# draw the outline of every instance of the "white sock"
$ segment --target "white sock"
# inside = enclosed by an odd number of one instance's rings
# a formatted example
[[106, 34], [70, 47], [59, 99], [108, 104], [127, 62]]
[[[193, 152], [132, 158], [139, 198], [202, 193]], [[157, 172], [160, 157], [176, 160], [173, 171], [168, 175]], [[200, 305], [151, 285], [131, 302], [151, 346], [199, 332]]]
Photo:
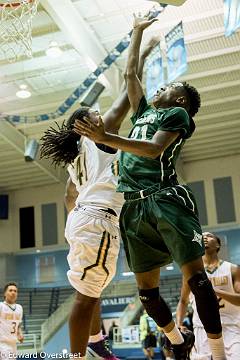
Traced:
[[95, 335], [91, 335], [89, 338], [89, 342], [94, 343], [98, 342], [103, 339], [102, 331], [99, 332], [99, 333]]
[[184, 341], [184, 339], [180, 331], [178, 328], [177, 328], [176, 323], [174, 327], [170, 332], [166, 333], [165, 331], [165, 334], [171, 343], [171, 344], [175, 345], [182, 344]]
[[213, 360], [226, 360], [226, 355], [225, 355], [223, 339], [221, 336], [221, 338], [215, 339], [208, 338], [209, 345], [212, 353], [212, 356]]

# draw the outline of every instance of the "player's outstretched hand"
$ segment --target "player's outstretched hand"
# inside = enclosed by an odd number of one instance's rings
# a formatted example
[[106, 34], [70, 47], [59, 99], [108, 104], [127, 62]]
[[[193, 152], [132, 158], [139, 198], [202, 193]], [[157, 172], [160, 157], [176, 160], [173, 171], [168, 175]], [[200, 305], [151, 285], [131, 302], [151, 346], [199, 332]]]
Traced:
[[133, 27], [135, 29], [142, 30], [142, 31], [148, 27], [153, 23], [157, 21], [159, 20], [155, 18], [150, 18], [149, 20], [149, 16], [142, 16], [140, 13], [138, 16], [135, 14], [132, 15], [134, 16]]
[[79, 135], [85, 136], [89, 138], [95, 142], [100, 143], [103, 141], [106, 135], [103, 121], [102, 120], [101, 116], [99, 116], [99, 119], [97, 123], [94, 123], [86, 117], [83, 118], [83, 120], [77, 120], [75, 121], [73, 130]]

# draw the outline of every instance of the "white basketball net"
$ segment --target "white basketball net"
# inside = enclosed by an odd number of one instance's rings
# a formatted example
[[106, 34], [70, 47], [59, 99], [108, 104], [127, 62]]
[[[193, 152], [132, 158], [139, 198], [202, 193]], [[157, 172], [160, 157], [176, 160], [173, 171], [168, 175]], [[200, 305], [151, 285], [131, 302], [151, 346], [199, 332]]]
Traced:
[[40, 0], [19, 0], [18, 2], [9, 0], [7, 1], [0, 1], [0, 57], [7, 59], [10, 63], [15, 61], [21, 56], [27, 55], [25, 56], [32, 57], [32, 20], [37, 11], [37, 6]]

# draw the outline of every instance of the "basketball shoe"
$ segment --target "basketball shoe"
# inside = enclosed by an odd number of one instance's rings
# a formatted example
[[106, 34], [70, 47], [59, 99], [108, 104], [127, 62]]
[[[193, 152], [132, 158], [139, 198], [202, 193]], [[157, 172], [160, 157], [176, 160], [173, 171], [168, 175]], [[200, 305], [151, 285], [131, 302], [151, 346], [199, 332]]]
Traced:
[[88, 343], [88, 345], [86, 355], [86, 360], [95, 360], [93, 359], [100, 360], [119, 360], [113, 353], [110, 348], [109, 345], [108, 337], [104, 335], [103, 339], [95, 343]]
[[186, 330], [181, 330], [181, 333], [184, 339], [184, 343], [183, 343], [179, 345], [175, 345], [171, 344], [167, 337], [165, 337], [165, 342], [164, 346], [168, 351], [172, 351], [175, 357], [175, 360], [190, 360], [190, 353], [195, 341], [195, 337], [192, 331], [185, 329]]

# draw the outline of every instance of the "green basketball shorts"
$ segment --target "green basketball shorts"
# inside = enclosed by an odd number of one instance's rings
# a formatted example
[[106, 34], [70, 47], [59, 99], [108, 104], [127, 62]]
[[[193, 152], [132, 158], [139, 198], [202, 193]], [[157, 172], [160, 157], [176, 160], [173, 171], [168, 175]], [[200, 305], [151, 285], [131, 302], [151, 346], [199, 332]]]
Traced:
[[174, 260], [180, 266], [201, 257], [204, 253], [204, 246], [202, 236], [202, 231], [199, 222], [197, 209], [195, 200], [191, 191], [186, 185], [179, 185], [168, 187], [160, 190], [158, 185], [142, 191], [124, 194], [126, 201], [123, 206], [120, 218], [120, 229], [129, 266], [132, 271], [136, 273], [149, 271], [168, 264]]

